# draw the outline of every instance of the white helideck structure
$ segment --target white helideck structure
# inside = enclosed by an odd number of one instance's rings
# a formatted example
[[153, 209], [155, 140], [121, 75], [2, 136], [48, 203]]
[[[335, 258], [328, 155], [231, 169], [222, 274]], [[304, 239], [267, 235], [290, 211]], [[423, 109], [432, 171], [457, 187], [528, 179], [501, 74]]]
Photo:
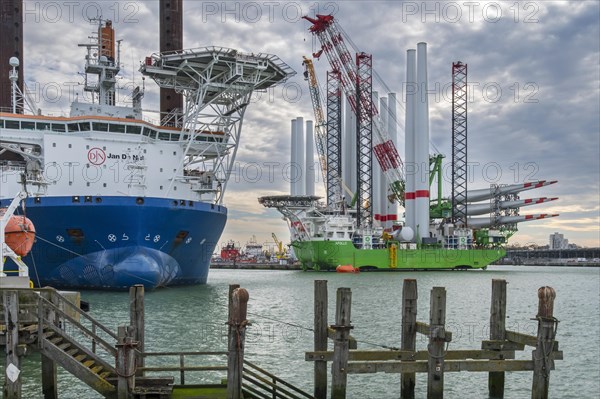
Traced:
[[[294, 71], [276, 56], [268, 54], [255, 54], [243, 53], [233, 49], [213, 46], [209, 47], [155, 54], [147, 58], [139, 70], [145, 75], [150, 77], [162, 88], [173, 89], [184, 94], [185, 104], [181, 126], [175, 126], [183, 132], [184, 155], [175, 170], [176, 176], [169, 184], [167, 194], [172, 190], [176, 182], [191, 184], [195, 191], [215, 193], [215, 203], [221, 203], [237, 152], [244, 113], [254, 90], [265, 89], [293, 75]], [[215, 137], [209, 145], [200, 136], [208, 132]], [[192, 174], [184, 172], [196, 166], [201, 164], [204, 169]]]

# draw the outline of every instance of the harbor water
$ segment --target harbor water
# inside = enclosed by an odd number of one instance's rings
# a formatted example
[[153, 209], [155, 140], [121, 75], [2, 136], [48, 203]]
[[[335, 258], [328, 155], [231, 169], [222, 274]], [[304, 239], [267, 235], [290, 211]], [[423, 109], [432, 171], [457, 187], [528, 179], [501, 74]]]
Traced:
[[[429, 322], [429, 293], [433, 286], [444, 286], [447, 291], [447, 329], [454, 334], [448, 349], [481, 349], [481, 340], [489, 339], [491, 279], [507, 279], [507, 329], [535, 335], [538, 322], [531, 320], [537, 313], [537, 288], [548, 285], [556, 288], [554, 315], [559, 321], [557, 337], [565, 360], [556, 361], [556, 370], [551, 372], [550, 398], [597, 398], [600, 391], [600, 268], [561, 267], [491, 266], [486, 271], [452, 272], [401, 272], [345, 274], [291, 271], [231, 270], [211, 270], [208, 285], [161, 289], [146, 293], [146, 351], [225, 351], [227, 346], [226, 331], [228, 285], [236, 283], [249, 290], [248, 318], [252, 324], [247, 331], [246, 359], [311, 393], [313, 363], [304, 361], [304, 352], [312, 350], [313, 296], [314, 279], [328, 280], [329, 296], [329, 321], [333, 323], [335, 312], [335, 289], [349, 286], [352, 290], [352, 333], [360, 350], [394, 348], [400, 347], [402, 279], [415, 278], [418, 285], [418, 321]], [[114, 330], [129, 321], [129, 293], [82, 291], [82, 299], [90, 303], [90, 314]], [[348, 376], [348, 397], [361, 399], [398, 398], [400, 394], [399, 374], [363, 374]], [[487, 398], [487, 373], [462, 373], [445, 374], [445, 398]], [[23, 381], [23, 398], [41, 398], [39, 354], [32, 354], [22, 363]], [[98, 394], [59, 368], [58, 379], [60, 398], [100, 398]], [[532, 372], [513, 372], [506, 375], [506, 398], [530, 398]], [[223, 372], [196, 377], [189, 372], [185, 382], [219, 382]], [[425, 374], [417, 374], [416, 397], [425, 398], [427, 385]], [[517, 359], [531, 359], [531, 348], [526, 347], [525, 351], [517, 352]], [[426, 349], [426, 337], [418, 335], [417, 350]]]

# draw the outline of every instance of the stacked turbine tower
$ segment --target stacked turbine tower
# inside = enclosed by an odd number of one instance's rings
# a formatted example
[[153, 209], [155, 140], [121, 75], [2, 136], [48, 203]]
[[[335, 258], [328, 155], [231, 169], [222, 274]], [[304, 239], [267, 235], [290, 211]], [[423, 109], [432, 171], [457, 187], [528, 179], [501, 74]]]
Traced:
[[290, 194], [294, 196], [313, 196], [315, 192], [315, 183], [316, 179], [314, 153], [314, 124], [312, 120], [306, 120], [306, 136], [304, 133], [305, 122], [303, 117], [298, 117], [291, 120], [291, 156], [289, 168], [287, 168], [287, 176], [290, 180]]
[[422, 238], [429, 237], [429, 225], [430, 221], [429, 208], [430, 204], [429, 191], [429, 116], [427, 92], [427, 44], [422, 42], [417, 44], [417, 51], [408, 49], [407, 56], [406, 115], [405, 149], [406, 153], [406, 186], [405, 203], [406, 225], [416, 232], [417, 242], [421, 242]]
[[[429, 123], [426, 43], [418, 43], [416, 52], [413, 48], [407, 51], [406, 83], [405, 146], [406, 183], [405, 206], [405, 226], [415, 231], [417, 243], [429, 242], [440, 233], [430, 219], [429, 164]], [[493, 185], [489, 188], [462, 191], [453, 186], [452, 214], [464, 215], [464, 218], [454, 218], [454, 224], [446, 223], [447, 231], [453, 231], [455, 227], [463, 230], [462, 235], [470, 237], [474, 234], [472, 229], [502, 229], [520, 222], [537, 220], [557, 216], [557, 214], [545, 214], [519, 215], [519, 209], [526, 206], [537, 205], [558, 199], [543, 197], [527, 199], [520, 199], [518, 193], [551, 185], [557, 181], [543, 181], [507, 185]], [[466, 96], [456, 96], [465, 104], [456, 106], [453, 100], [453, 119], [455, 107], [462, 112], [460, 128], [463, 135], [463, 148], [453, 158], [453, 184], [457, 178], [467, 181], [462, 166], [467, 164], [466, 153]], [[459, 62], [454, 64], [463, 68], [464, 76], [460, 83], [466, 88], [466, 65]], [[389, 121], [389, 126], [396, 126]]]

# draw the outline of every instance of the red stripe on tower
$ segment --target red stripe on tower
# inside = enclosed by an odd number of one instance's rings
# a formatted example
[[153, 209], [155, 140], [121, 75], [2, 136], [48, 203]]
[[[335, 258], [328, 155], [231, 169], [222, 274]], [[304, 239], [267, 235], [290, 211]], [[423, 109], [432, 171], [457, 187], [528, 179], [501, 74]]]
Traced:
[[405, 199], [408, 200], [413, 200], [417, 197], [416, 196], [415, 192], [409, 192], [405, 193]]
[[416, 198], [429, 198], [430, 195], [429, 190], [417, 190], [415, 194], [416, 196]]

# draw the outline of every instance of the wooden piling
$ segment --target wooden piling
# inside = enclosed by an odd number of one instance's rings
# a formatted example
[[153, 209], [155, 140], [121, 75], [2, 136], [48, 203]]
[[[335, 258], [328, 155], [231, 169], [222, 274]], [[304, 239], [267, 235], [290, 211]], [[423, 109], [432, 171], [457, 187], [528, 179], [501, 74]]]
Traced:
[[346, 399], [347, 370], [349, 354], [349, 333], [352, 328], [351, 324], [351, 292], [350, 288], [338, 288], [336, 300], [336, 324], [331, 326], [335, 330], [334, 351], [332, 366], [332, 374], [331, 399]]
[[130, 304], [130, 325], [134, 327], [133, 334], [133, 339], [137, 342], [136, 361], [136, 376], [143, 376], [143, 370], [145, 358], [143, 357], [145, 335], [144, 298], [145, 291], [143, 285], [135, 285], [130, 288], [129, 292]]
[[229, 314], [228, 353], [227, 397], [230, 399], [239, 399], [243, 397], [242, 392], [243, 365], [244, 361], [245, 333], [248, 322], [246, 318], [247, 316], [247, 305], [249, 298], [247, 290], [230, 285]]
[[[58, 399], [57, 373], [57, 368], [56, 363], [57, 362], [41, 353], [41, 373], [42, 391], [44, 399]], [[44, 333], [44, 327], [46, 322], [58, 325], [59, 321], [55, 311], [49, 307], [46, 312], [40, 302], [38, 302], [38, 337], [41, 337]], [[40, 292], [39, 296], [55, 304], [56, 299], [51, 296], [50, 292]], [[38, 345], [41, 350], [42, 340], [38, 338]]]
[[19, 311], [18, 300], [18, 291], [2, 290], [5, 324], [5, 341], [6, 365], [3, 392], [3, 399], [21, 399], [21, 385], [22, 381], [20, 372], [15, 378], [10, 378], [9, 375], [15, 375], [10, 370], [20, 371], [20, 360], [18, 353], [19, 336], [18, 325], [18, 315]]
[[446, 291], [444, 287], [433, 287], [431, 291], [430, 304], [430, 326], [428, 352], [428, 376], [427, 399], [443, 399], [444, 374], [444, 362], [446, 337], [445, 328], [446, 302]]
[[[327, 351], [328, 343], [328, 292], [326, 280], [314, 280], [314, 351]], [[326, 399], [327, 395], [327, 361], [323, 360], [316, 360], [314, 366], [314, 397], [317, 399]]]
[[[507, 290], [507, 285], [506, 280], [492, 279], [492, 292], [490, 316], [490, 340], [497, 340], [502, 341], [506, 339], [506, 312]], [[504, 397], [505, 372], [490, 372], [488, 376], [488, 390], [490, 399], [499, 399]]]
[[[417, 313], [417, 283], [415, 279], [405, 279], [403, 284], [402, 299], [403, 308], [402, 319], [401, 350], [406, 351], [416, 351], [416, 337], [417, 331], [416, 327]], [[401, 373], [401, 398], [406, 399], [414, 399], [415, 393], [416, 373]]]
[[42, 392], [44, 399], [58, 399], [57, 374], [57, 367], [55, 361], [41, 353], [42, 388]]
[[136, 344], [133, 339], [134, 329], [130, 326], [118, 326], [118, 336], [116, 365], [117, 377], [117, 395], [118, 399], [130, 399], [132, 392], [135, 387], [135, 352]]
[[545, 286], [538, 289], [538, 295], [539, 301], [537, 318], [538, 322], [537, 341], [536, 349], [532, 351], [534, 365], [532, 391], [532, 399], [548, 399], [550, 371], [554, 368], [554, 361], [552, 353], [554, 345], [555, 339], [557, 321], [553, 315], [553, 307], [556, 294], [554, 288]]

